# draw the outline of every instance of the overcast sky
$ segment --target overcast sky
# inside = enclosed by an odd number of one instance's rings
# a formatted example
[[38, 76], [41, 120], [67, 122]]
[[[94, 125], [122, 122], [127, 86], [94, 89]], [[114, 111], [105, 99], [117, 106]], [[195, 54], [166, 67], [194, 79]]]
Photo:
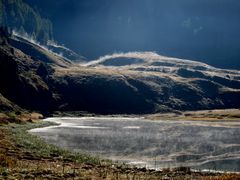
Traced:
[[56, 39], [91, 59], [97, 58], [99, 56], [117, 51], [155, 51], [161, 54], [178, 57], [200, 60], [216, 66], [232, 67], [239, 66], [240, 52], [240, 0], [24, 0], [37, 7], [42, 14], [52, 20], [54, 25], [54, 34]]

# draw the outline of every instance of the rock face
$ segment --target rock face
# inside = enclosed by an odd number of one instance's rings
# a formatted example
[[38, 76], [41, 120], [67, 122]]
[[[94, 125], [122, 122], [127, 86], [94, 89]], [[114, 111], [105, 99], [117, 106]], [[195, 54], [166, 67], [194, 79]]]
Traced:
[[[31, 110], [36, 110], [47, 113], [55, 110], [70, 111], [85, 111], [102, 114], [117, 114], [122, 113], [133, 114], [137, 114], [183, 110], [216, 109], [215, 108], [240, 108], [240, 72], [233, 70], [225, 70], [215, 68], [203, 63], [192, 61], [161, 56], [155, 53], [149, 52], [135, 52], [109, 55], [88, 63], [71, 63], [64, 59], [59, 60], [58, 57], [44, 49], [39, 50], [39, 47], [29, 42], [21, 41], [21, 47], [25, 47], [24, 50], [12, 42], [11, 38], [1, 35], [0, 42], [0, 90], [3, 107], [12, 107], [14, 103], [23, 108]], [[31, 51], [36, 51], [39, 53], [32, 53], [29, 57]], [[51, 58], [45, 60], [46, 54]]]

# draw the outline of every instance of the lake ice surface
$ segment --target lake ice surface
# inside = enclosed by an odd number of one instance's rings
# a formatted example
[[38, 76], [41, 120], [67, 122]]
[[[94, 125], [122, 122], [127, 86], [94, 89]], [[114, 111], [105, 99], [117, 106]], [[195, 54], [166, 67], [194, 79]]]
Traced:
[[159, 168], [187, 166], [196, 169], [206, 169], [222, 171], [231, 171], [240, 172], [240, 121], [220, 121], [216, 122], [202, 121], [152, 121], [141, 118], [109, 117], [93, 117], [67, 118], [49, 118], [45, 120], [48, 121], [59, 123], [60, 125], [30, 130], [30, 132], [43, 138], [48, 142], [64, 148], [76, 151], [86, 152], [106, 158], [135, 165], [140, 167]]

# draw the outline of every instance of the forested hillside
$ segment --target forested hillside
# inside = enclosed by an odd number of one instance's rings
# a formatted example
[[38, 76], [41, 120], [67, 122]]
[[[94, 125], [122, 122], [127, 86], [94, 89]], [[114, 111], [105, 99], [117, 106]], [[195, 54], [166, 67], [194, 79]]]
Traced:
[[47, 41], [48, 40], [53, 38], [52, 29], [52, 24], [48, 19], [42, 18], [37, 10], [35, 10], [27, 4], [25, 3], [21, 0], [0, 0], [0, 26], [6, 26], [18, 31], [21, 33], [26, 33], [30, 36], [42, 43], [46, 43]]

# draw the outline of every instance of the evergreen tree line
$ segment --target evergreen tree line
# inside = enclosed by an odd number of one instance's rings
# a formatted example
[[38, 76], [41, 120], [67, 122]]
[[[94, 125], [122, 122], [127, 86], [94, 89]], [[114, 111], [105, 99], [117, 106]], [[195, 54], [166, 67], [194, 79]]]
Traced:
[[20, 33], [26, 33], [32, 37], [36, 40], [44, 44], [48, 41], [47, 40], [53, 39], [52, 26], [52, 24], [50, 20], [41, 17], [38, 11], [34, 9], [27, 4], [25, 3], [21, 0], [0, 0], [0, 26], [5, 27], [9, 27], [19, 32]]

